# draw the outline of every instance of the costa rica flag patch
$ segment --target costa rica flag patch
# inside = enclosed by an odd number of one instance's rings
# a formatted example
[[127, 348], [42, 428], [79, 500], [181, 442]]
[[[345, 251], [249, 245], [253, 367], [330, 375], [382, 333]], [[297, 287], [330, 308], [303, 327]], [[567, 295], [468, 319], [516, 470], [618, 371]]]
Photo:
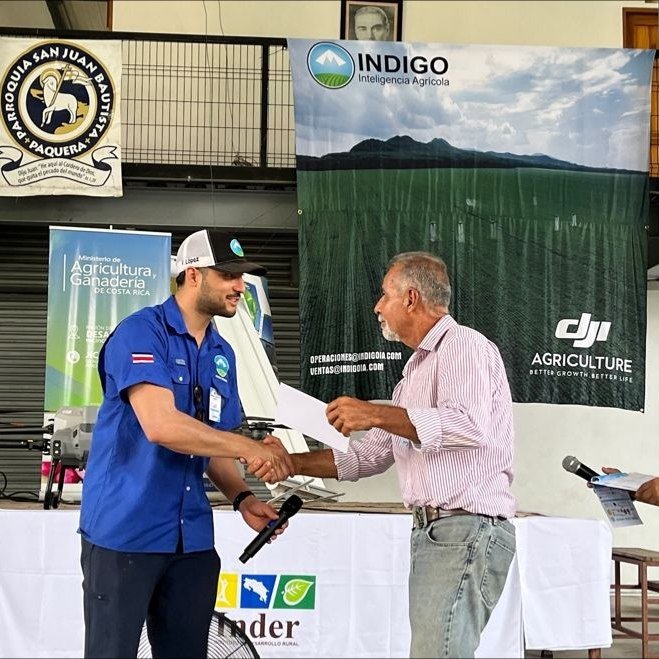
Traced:
[[132, 353], [132, 364], [147, 364], [154, 363], [154, 355], [151, 353]]

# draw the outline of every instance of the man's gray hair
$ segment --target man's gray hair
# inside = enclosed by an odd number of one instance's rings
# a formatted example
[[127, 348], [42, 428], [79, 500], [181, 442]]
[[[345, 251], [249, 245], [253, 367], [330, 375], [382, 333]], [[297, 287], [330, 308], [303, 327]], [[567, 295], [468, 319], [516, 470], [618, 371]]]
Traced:
[[387, 29], [389, 28], [389, 18], [386, 12], [380, 7], [372, 5], [368, 5], [358, 8], [354, 15], [355, 18], [360, 15], [365, 14], [377, 14], [383, 20], [384, 24]]
[[451, 288], [446, 265], [442, 259], [428, 252], [419, 251], [400, 253], [392, 258], [388, 265], [389, 269], [395, 265], [401, 266], [397, 284], [402, 288], [412, 287], [418, 290], [423, 300], [431, 307], [449, 307], [451, 295]]

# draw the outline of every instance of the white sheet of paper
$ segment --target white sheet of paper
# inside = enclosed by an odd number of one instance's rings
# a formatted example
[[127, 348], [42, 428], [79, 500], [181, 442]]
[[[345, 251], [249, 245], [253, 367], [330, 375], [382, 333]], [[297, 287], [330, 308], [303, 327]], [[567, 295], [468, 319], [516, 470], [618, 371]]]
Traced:
[[655, 476], [634, 472], [630, 473], [616, 473], [596, 476], [591, 479], [591, 483], [613, 488], [635, 491], [644, 483], [655, 478]]
[[325, 413], [327, 404], [285, 384], [280, 382], [275, 422], [285, 425], [342, 452], [348, 451], [349, 439], [337, 431], [327, 420]]

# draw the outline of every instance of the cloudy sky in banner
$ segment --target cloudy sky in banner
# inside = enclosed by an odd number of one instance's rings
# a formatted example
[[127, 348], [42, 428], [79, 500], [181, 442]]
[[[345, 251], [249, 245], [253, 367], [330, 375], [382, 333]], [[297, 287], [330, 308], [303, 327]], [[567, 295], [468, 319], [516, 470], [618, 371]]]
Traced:
[[[316, 41], [290, 40], [294, 76], [297, 154], [316, 155], [347, 150], [365, 138], [387, 139], [396, 135], [408, 135], [423, 143], [439, 137], [460, 148], [523, 154], [543, 154], [582, 165], [647, 171], [648, 149], [634, 147], [648, 142], [650, 114], [648, 81], [653, 58], [653, 51], [609, 49], [502, 46], [468, 46], [347, 41], [341, 42], [357, 63], [359, 52], [447, 58], [449, 86], [370, 84], [359, 81], [359, 69], [347, 87], [326, 90], [313, 79], [307, 68], [307, 54]], [[370, 75], [406, 75], [376, 73]]]

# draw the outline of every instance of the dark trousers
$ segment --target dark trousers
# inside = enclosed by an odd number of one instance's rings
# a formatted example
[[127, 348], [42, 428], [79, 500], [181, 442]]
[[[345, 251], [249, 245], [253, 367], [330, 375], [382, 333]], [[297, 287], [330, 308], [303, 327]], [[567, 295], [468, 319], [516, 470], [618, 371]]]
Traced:
[[153, 658], [207, 657], [208, 632], [215, 604], [220, 565], [220, 559], [215, 549], [190, 553], [127, 553], [105, 549], [87, 542], [83, 537], [82, 542], [81, 562], [83, 577], [85, 644], [84, 656], [88, 658], [121, 658], [136, 657], [141, 634], [145, 620]]

